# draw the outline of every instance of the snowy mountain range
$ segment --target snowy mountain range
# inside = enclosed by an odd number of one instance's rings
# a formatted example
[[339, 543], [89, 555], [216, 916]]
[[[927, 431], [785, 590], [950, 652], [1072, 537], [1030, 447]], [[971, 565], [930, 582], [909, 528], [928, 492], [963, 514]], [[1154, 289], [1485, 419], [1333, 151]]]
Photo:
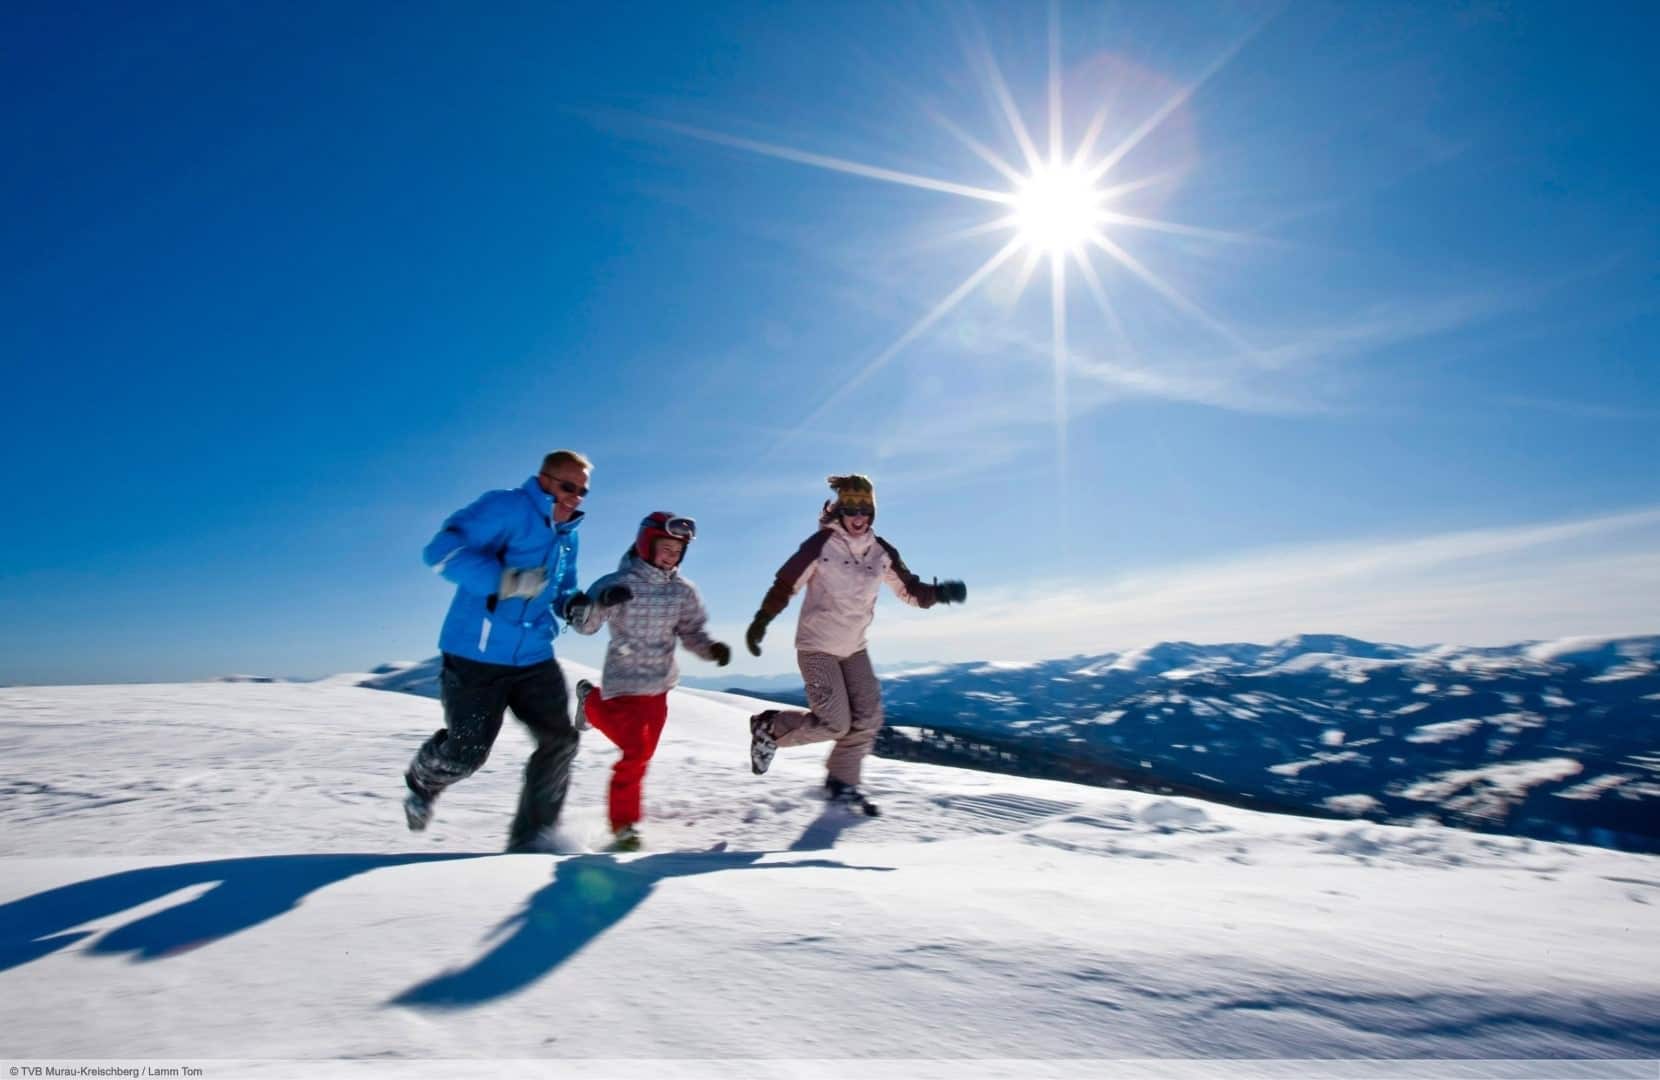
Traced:
[[1256, 800], [1258, 805], [1400, 822], [1426, 817], [1465, 827], [1650, 851], [1660, 850], [1660, 637], [1534, 642], [1494, 648], [1405, 647], [1336, 636], [1301, 636], [1269, 645], [1165, 643], [1145, 650], [1025, 664], [999, 662], [943, 665], [887, 675], [882, 682], [890, 725], [952, 736], [968, 735], [1003, 750], [1037, 746], [1136, 786], [1164, 783], [1204, 796]]
[[[1501, 647], [1411, 647], [1330, 635], [1303, 635], [1267, 645], [1164, 643], [1142, 650], [1037, 662], [994, 661], [920, 666], [882, 674], [889, 729], [877, 751], [885, 755], [1208, 798], [1240, 805], [1396, 823], [1427, 819], [1479, 830], [1660, 852], [1660, 636], [1519, 643]], [[438, 659], [337, 678], [369, 687], [435, 696]], [[730, 689], [796, 705], [805, 701], [798, 677], [732, 681]]]

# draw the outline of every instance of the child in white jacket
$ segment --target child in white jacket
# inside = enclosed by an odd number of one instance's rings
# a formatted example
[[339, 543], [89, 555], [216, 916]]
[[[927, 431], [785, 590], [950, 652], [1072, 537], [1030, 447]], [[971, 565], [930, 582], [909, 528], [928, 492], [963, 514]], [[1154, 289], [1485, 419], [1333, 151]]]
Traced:
[[679, 681], [675, 655], [677, 643], [723, 667], [731, 660], [730, 647], [709, 637], [705, 630], [707, 615], [695, 586], [677, 571], [696, 529], [693, 519], [657, 511], [642, 521], [633, 547], [624, 555], [616, 571], [599, 579], [586, 591], [592, 602], [577, 604], [570, 614], [573, 629], [591, 636], [609, 620], [611, 631], [600, 688], [583, 679], [576, 684], [578, 726], [593, 726], [619, 747], [623, 755], [615, 764], [609, 790], [609, 817], [614, 839], [611, 850], [630, 851], [639, 849], [643, 778], [666, 723], [668, 691]]

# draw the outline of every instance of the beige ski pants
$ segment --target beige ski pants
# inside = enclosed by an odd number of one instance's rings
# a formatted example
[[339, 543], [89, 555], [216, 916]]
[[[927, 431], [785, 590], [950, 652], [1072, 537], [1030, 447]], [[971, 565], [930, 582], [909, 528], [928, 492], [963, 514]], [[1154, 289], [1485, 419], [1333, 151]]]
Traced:
[[827, 762], [828, 776], [848, 784], [860, 783], [862, 761], [869, 754], [883, 720], [880, 687], [866, 650], [845, 658], [814, 651], [798, 651], [798, 664], [804, 680], [809, 711], [780, 710], [771, 719], [771, 730], [780, 748], [833, 740], [834, 744]]

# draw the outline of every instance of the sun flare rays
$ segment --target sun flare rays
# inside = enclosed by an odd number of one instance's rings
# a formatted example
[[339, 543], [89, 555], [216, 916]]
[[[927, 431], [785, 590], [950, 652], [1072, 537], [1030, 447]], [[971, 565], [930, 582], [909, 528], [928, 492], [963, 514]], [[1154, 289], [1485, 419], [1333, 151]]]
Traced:
[[[916, 173], [679, 124], [664, 126], [698, 139], [804, 165], [993, 205], [993, 217], [947, 235], [954, 243], [1002, 233], [1007, 238], [988, 258], [894, 339], [842, 379], [834, 390], [770, 449], [774, 452], [813, 426], [977, 291], [994, 273], [1017, 256], [1013, 297], [1018, 300], [1042, 266], [1047, 266], [1056, 463], [1064, 481], [1066, 465], [1069, 269], [1074, 268], [1112, 330], [1102, 349], [1134, 363], [1128, 333], [1111, 297], [1112, 287], [1095, 262], [1120, 269], [1125, 287], [1145, 289], [1243, 354], [1256, 352], [1237, 332], [1147, 266], [1125, 247], [1125, 233], [1155, 233], [1217, 243], [1243, 242], [1249, 236], [1131, 213], [1121, 202], [1127, 197], [1174, 181], [1172, 172], [1119, 176], [1132, 154], [1241, 50], [1255, 28], [1214, 58], [1190, 83], [1179, 87], [1138, 118], [1116, 114], [1129, 111], [1114, 102], [1090, 102], [1090, 121], [1074, 145], [1066, 137], [1061, 39], [1057, 8], [1051, 6], [1047, 38], [1046, 124], [1029, 125], [984, 35], [963, 43], [969, 65], [1019, 156], [1013, 162], [933, 106], [925, 108], [925, 115], [998, 175], [996, 184], [984, 185]], [[1128, 120], [1128, 133], [1103, 150], [1113, 120]], [[1048, 143], [1039, 147], [1034, 131]]]

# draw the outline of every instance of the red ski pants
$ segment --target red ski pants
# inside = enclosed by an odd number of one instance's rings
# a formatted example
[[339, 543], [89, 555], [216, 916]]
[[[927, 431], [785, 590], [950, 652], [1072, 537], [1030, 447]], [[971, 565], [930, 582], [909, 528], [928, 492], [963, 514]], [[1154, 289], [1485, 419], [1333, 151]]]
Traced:
[[609, 790], [609, 817], [613, 831], [638, 822], [642, 816], [642, 784], [647, 767], [657, 747], [667, 717], [667, 694], [641, 695], [623, 695], [606, 699], [597, 688], [586, 696], [584, 707], [587, 720], [622, 751], [622, 757], [615, 763]]

